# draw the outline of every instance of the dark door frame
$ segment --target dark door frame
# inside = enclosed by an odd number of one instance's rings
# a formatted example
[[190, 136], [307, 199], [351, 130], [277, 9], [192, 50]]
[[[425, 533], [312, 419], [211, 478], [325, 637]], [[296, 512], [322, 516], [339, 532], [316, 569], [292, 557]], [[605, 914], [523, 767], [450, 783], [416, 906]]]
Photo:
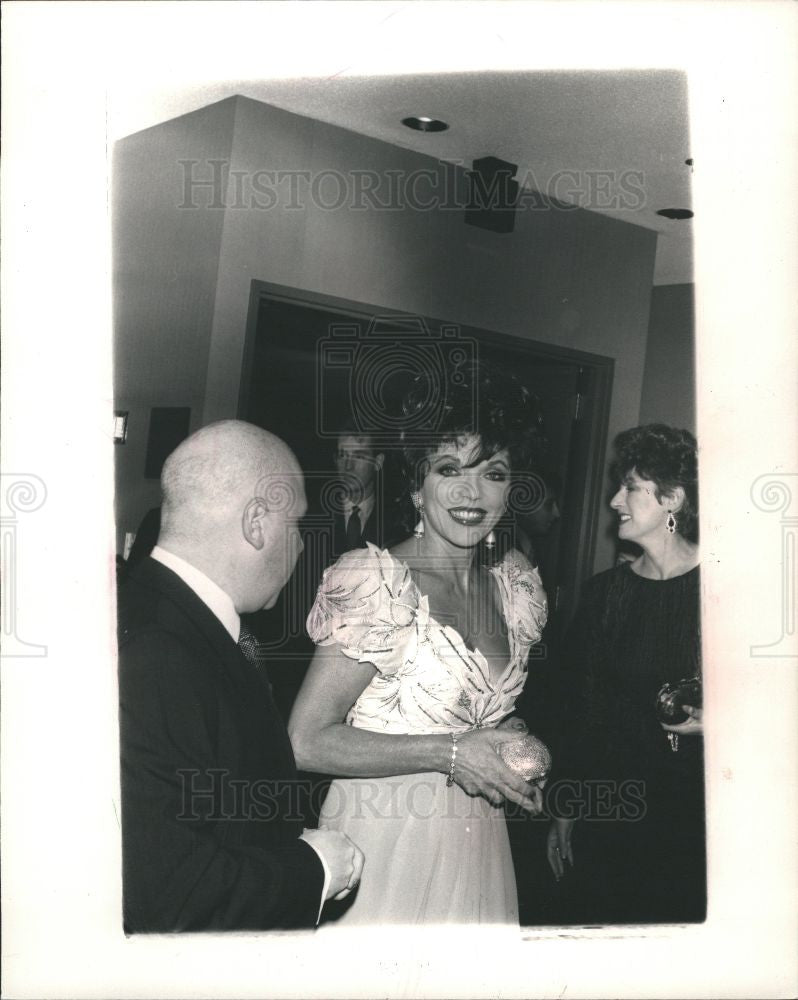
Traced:
[[[579, 481], [569, 491], [569, 503], [574, 522], [579, 526], [561, 557], [573, 567], [573, 577], [577, 586], [592, 574], [603, 490], [605, 457], [614, 370], [614, 359], [604, 356], [431, 317], [420, 317], [431, 326], [456, 326], [465, 334], [491, 346], [538, 359], [575, 366], [579, 369], [579, 388], [575, 401], [569, 466], [583, 471]], [[251, 284], [238, 402], [238, 416], [244, 419], [248, 411], [250, 384], [249, 374], [254, 354], [260, 304], [262, 300], [280, 301], [341, 314], [343, 320], [353, 316], [369, 320], [375, 316], [407, 317], [407, 312], [254, 279]], [[566, 607], [572, 608], [578, 595], [564, 594]]]

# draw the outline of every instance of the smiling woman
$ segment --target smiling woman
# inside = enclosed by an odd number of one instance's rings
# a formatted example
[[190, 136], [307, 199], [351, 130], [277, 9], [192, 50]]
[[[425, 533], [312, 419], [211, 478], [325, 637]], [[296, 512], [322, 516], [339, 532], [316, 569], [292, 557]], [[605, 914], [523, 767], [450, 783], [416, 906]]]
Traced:
[[427, 530], [458, 546], [473, 546], [489, 534], [506, 510], [508, 496], [510, 472], [509, 457], [505, 449], [487, 459], [474, 463], [481, 450], [480, 438], [472, 435], [450, 445], [444, 445], [429, 458], [429, 470], [418, 493], [424, 513]]
[[[514, 477], [523, 474], [542, 436], [534, 399], [513, 377], [482, 366], [452, 369], [446, 385], [432, 386], [430, 377], [418, 376], [405, 398], [403, 440], [408, 501], [412, 498], [417, 522], [414, 534], [387, 551], [374, 546], [349, 552], [326, 572], [307, 626], [318, 648], [295, 706], [289, 727], [299, 767], [337, 775], [321, 811], [320, 823], [347, 832], [368, 857], [368, 872], [337, 923], [518, 923], [516, 885], [502, 803], [506, 800], [538, 813], [541, 791], [503, 764], [498, 749], [522, 736], [527, 727], [510, 716], [525, 683], [530, 647], [539, 640], [548, 611], [538, 571], [512, 547], [498, 560], [490, 559], [492, 530], [506, 510]], [[426, 422], [423, 409], [432, 395], [445, 401]]]
[[615, 441], [616, 456], [611, 467], [611, 475], [620, 486], [609, 504], [619, 515], [619, 539], [635, 542], [645, 549], [642, 539], [655, 540], [663, 522], [673, 541], [688, 552], [697, 540], [697, 451], [695, 439], [688, 431], [654, 424], [625, 431]]
[[[571, 886], [572, 922], [628, 923], [702, 921], [707, 907], [704, 831], [703, 713], [700, 703], [701, 654], [697, 530], [697, 445], [691, 433], [662, 425], [649, 425], [624, 431], [616, 440], [612, 473], [619, 486], [610, 503], [619, 520], [618, 537], [639, 546], [639, 556], [589, 580], [569, 634], [566, 655], [566, 727], [558, 756], [561, 782], [556, 782], [551, 801], [555, 818], [548, 836], [548, 860], [556, 878]], [[694, 702], [675, 706], [680, 712], [666, 724], [656, 713], [664, 684]], [[570, 847], [574, 834], [576, 861]], [[574, 828], [574, 818], [587, 820]]]

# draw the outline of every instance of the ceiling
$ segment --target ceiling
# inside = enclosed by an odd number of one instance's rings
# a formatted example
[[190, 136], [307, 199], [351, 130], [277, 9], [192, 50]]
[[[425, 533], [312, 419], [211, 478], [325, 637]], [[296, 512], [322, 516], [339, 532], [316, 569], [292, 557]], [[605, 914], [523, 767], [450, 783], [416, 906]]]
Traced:
[[[235, 94], [239, 94], [443, 160], [470, 165], [475, 158], [492, 155], [519, 165], [516, 178], [528, 187], [658, 233], [654, 284], [669, 284], [693, 281], [692, 221], [670, 221], [656, 214], [658, 209], [691, 207], [691, 177], [686, 74], [675, 70], [455, 72], [365, 76], [341, 67], [327, 76], [228, 81], [136, 92], [111, 103], [110, 127], [113, 139]], [[401, 119], [412, 114], [440, 118], [450, 124], [447, 132], [415, 133], [401, 124]]]

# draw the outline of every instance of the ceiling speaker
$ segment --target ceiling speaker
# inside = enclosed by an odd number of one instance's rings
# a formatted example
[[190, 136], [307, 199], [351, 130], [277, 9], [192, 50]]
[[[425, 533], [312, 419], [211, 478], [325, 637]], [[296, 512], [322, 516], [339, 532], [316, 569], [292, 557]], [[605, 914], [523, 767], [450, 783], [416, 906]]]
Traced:
[[468, 206], [465, 213], [466, 224], [498, 233], [509, 233], [514, 231], [515, 215], [520, 185], [513, 179], [519, 166], [495, 157], [484, 157], [473, 161], [472, 170], [466, 172], [468, 187]]

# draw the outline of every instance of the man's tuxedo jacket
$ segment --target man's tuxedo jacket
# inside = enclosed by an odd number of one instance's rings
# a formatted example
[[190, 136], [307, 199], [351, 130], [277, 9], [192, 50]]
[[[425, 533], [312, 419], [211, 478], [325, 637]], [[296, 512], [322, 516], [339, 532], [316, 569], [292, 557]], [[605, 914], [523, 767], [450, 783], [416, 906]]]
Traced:
[[284, 725], [276, 711], [266, 678], [246, 659], [220, 621], [174, 572], [149, 557], [129, 575], [120, 588], [119, 656], [124, 915], [126, 932], [311, 927], [316, 923], [324, 880], [323, 865], [314, 850], [298, 837], [302, 833], [294, 757]]

